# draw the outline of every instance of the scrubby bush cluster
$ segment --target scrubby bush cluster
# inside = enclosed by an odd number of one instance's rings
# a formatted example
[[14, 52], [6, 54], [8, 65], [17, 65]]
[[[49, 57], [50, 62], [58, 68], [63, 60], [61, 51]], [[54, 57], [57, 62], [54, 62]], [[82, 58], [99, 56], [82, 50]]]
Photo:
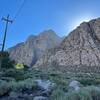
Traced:
[[[19, 97], [22, 96], [20, 97], [24, 98], [24, 94], [27, 94], [29, 92], [33, 93], [36, 88], [36, 84], [35, 84], [34, 80], [30, 79], [27, 79], [22, 81], [16, 82], [18, 81], [12, 81], [8, 82], [6, 81], [0, 80], [0, 95], [1, 99], [0, 100], [2, 100], [2, 98], [5, 98], [4, 100], [6, 100], [6, 97], [8, 98], [12, 98], [14, 100], [18, 99], [19, 100], [20, 100]], [[28, 99], [26, 100], [30, 100], [32, 99]]]
[[[54, 70], [46, 71], [32, 68], [28, 68], [28, 67], [22, 64], [17, 64], [9, 59], [9, 54], [6, 52], [0, 52], [0, 100], [33, 100], [33, 99], [32, 95], [36, 95], [37, 91], [41, 92], [38, 89], [35, 81], [36, 79], [49, 80], [54, 83], [56, 84], [56, 85], [52, 92], [48, 97], [51, 100], [100, 100], [100, 78], [99, 74], [94, 73], [94, 74], [76, 73], [64, 73]], [[84, 86], [78, 91], [69, 91], [69, 86], [68, 88], [69, 82], [72, 80], [76, 80], [82, 84]]]
[[78, 91], [74, 91], [65, 93], [66, 92], [61, 91], [61, 89], [57, 89], [54, 91], [53, 92], [51, 96], [50, 100], [100, 100], [100, 87], [90, 86], [86, 87], [83, 88]]
[[[12, 100], [10, 99], [16, 100], [14, 99], [22, 100], [17, 97], [21, 96], [24, 97], [22, 92], [26, 92], [27, 95], [27, 92], [32, 91], [33, 93], [36, 87], [34, 80], [34, 78], [30, 76], [34, 76], [30, 74], [33, 74], [31, 73], [30, 73], [27, 67], [28, 66], [24, 66], [27, 68], [24, 68], [24, 67], [20, 69], [18, 65], [20, 64], [17, 64], [18, 68], [17, 70], [15, 66], [16, 64], [15, 62], [10, 60], [9, 57], [9, 56], [8, 52], [0, 52], [0, 100], [9, 100], [7, 99]], [[32, 99], [28, 99], [26, 100], [30, 100]]]
[[1, 69], [5, 69], [6, 67], [6, 69], [11, 68], [13, 67], [14, 61], [11, 61], [9, 58], [9, 53], [7, 52], [0, 52], [0, 67]]

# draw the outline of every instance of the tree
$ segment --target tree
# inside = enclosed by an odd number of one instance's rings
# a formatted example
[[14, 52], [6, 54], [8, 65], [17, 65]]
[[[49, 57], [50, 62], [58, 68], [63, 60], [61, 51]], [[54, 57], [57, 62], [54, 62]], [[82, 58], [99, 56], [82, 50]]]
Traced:
[[9, 58], [9, 53], [7, 52], [0, 52], [0, 69], [3, 68], [12, 68], [13, 66], [14, 61], [13, 63]]

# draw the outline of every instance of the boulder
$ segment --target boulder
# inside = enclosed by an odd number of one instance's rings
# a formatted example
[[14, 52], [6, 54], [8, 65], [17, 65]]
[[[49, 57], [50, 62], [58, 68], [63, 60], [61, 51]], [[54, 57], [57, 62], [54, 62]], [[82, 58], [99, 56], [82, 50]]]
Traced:
[[36, 96], [36, 98], [35, 96], [33, 100], [48, 100], [48, 98], [46, 97], [40, 96]]
[[74, 80], [70, 82], [69, 85], [69, 90], [73, 90], [77, 91], [81, 89], [80, 88], [83, 86], [80, 84], [81, 83], [75, 80]]
[[46, 91], [52, 91], [55, 85], [55, 83], [50, 82], [52, 81], [46, 80], [36, 79], [38, 80], [35, 80], [36, 83], [39, 88]]

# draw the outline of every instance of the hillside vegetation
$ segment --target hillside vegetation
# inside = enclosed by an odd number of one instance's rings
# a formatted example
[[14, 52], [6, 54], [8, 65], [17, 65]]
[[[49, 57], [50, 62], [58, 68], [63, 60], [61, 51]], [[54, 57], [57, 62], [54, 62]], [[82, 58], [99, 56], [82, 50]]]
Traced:
[[[100, 100], [100, 78], [99, 74], [93, 73], [67, 73], [63, 73], [59, 71], [53, 70], [49, 71], [45, 71], [32, 68], [28, 68], [27, 66], [23, 65], [25, 67], [19, 68], [17, 70], [16, 66], [17, 64], [9, 59], [9, 54], [6, 52], [0, 52], [0, 59], [1, 63], [0, 72], [0, 100], [94, 100]], [[43, 93], [43, 90], [40, 89], [36, 83], [36, 81], [37, 79], [46, 80], [44, 81], [48, 80], [53, 83], [55, 84], [52, 90], [53, 91]], [[70, 89], [69, 85], [71, 81], [72, 81], [75, 80], [79, 82], [82, 86], [78, 91], [72, 90]], [[40, 99], [39, 98], [39, 97], [42, 98]], [[43, 96], [41, 97], [39, 96]], [[36, 98], [37, 96], [37, 99]], [[43, 98], [44, 97], [46, 98]]]

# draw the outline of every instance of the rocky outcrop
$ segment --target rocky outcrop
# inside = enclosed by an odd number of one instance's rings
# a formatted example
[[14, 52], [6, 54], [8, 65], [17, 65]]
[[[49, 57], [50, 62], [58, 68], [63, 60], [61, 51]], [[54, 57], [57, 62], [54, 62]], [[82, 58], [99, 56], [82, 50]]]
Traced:
[[35, 99], [33, 100], [48, 100], [48, 98], [46, 97], [41, 96], [37, 96], [33, 98]]
[[70, 82], [69, 85], [69, 91], [74, 91], [72, 90], [79, 91], [81, 89], [82, 85], [80, 84], [81, 83], [75, 80], [74, 80]]
[[[75, 68], [74, 70], [78, 69], [79, 67], [83, 69], [84, 71], [86, 68], [87, 72], [88, 70], [93, 68], [97, 68], [96, 70], [100, 69], [100, 38], [100, 18], [92, 20], [89, 22], [84, 22], [78, 27], [69, 34], [63, 41], [60, 46], [60, 48], [52, 49], [54, 50], [50, 51], [43, 56], [36, 64], [34, 67], [41, 67], [51, 65], [53, 67], [57, 66], [57, 69], [59, 69], [59, 66], [64, 66], [60, 68], [62, 69], [71, 69]], [[78, 66], [76, 67], [66, 67], [67, 66]], [[85, 67], [80, 67], [80, 66], [84, 66]], [[98, 66], [99, 67], [94, 67], [94, 66]], [[65, 68], [64, 67], [65, 65]]]
[[46, 30], [48, 31], [45, 31], [41, 33], [37, 36], [32, 35], [28, 37], [28, 38], [25, 42], [18, 44], [17, 45], [13, 47], [8, 50], [10, 55], [10, 57], [11, 59], [16, 61], [17, 62], [22, 63], [26, 65], [30, 66], [34, 65], [39, 58], [44, 55], [45, 52], [49, 49], [53, 48], [57, 46], [59, 46], [60, 42], [61, 44], [62, 38], [58, 37], [60, 36], [57, 36], [55, 32], [51, 30]]
[[46, 93], [51, 92], [55, 86], [55, 83], [50, 82], [50, 80], [45, 81], [40, 79], [34, 81], [36, 82], [36, 83], [41, 90], [45, 90]]

